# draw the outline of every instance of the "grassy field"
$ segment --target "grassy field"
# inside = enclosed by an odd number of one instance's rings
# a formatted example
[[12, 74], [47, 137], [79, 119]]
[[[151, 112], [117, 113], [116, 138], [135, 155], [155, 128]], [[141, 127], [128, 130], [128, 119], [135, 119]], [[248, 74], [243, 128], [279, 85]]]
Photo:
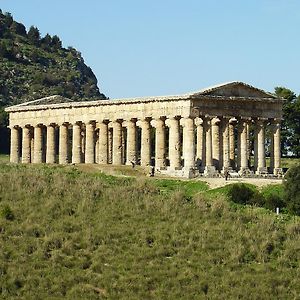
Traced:
[[300, 221], [298, 217], [287, 215], [277, 215], [265, 209], [230, 204], [222, 191], [211, 192], [203, 182], [107, 176], [99, 172], [84, 172], [73, 166], [55, 166], [10, 165], [1, 163], [0, 168], [0, 295], [3, 299], [287, 299], [298, 299], [300, 294], [299, 278], [300, 274]]

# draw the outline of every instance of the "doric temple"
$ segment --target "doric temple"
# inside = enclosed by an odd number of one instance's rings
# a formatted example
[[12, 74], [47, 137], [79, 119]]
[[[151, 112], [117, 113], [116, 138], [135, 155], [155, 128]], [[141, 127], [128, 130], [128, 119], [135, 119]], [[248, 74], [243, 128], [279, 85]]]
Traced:
[[[193, 177], [199, 175], [214, 176], [225, 171], [236, 172], [243, 176], [270, 174], [277, 176], [281, 175], [280, 160], [280, 124], [282, 116], [282, 106], [284, 100], [262, 90], [241, 82], [230, 82], [182, 95], [74, 102], [60, 96], [52, 96], [6, 108], [9, 113], [9, 126], [11, 130], [11, 145], [10, 162], [15, 163], [57, 163], [61, 164], [74, 163], [126, 165], [137, 164], [144, 166], [154, 166], [155, 171], [175, 176]], [[266, 164], [266, 156], [270, 158]]]

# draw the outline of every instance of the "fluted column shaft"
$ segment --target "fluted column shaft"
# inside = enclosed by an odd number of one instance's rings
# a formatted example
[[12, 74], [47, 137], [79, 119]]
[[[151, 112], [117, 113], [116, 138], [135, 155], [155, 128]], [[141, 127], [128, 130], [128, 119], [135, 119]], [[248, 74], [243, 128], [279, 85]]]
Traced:
[[184, 163], [184, 167], [188, 169], [194, 168], [195, 164], [195, 145], [194, 124], [194, 120], [191, 118], [187, 118], [183, 119], [183, 149]]
[[166, 142], [165, 131], [165, 123], [163, 119], [160, 118], [155, 120], [156, 133], [155, 136], [155, 164], [156, 168], [163, 168], [166, 166], [165, 157], [165, 146]]
[[233, 118], [229, 120], [229, 141], [230, 157], [230, 161], [231, 167], [235, 167], [235, 143], [234, 130], [236, 122], [236, 120], [237, 119]]
[[98, 163], [101, 164], [107, 164], [108, 162], [108, 123], [106, 122], [100, 122], [99, 125], [99, 150]]
[[26, 126], [22, 128], [22, 163], [30, 163], [31, 161], [31, 141], [30, 128]]
[[115, 165], [121, 165], [122, 163], [122, 126], [120, 121], [118, 120], [113, 122], [113, 151], [112, 155], [113, 155], [112, 159], [112, 163]]
[[211, 119], [206, 117], [204, 121], [205, 121], [205, 125], [206, 143], [206, 166], [213, 166], [212, 151], [212, 136], [211, 123]]
[[240, 170], [243, 170], [248, 169], [247, 151], [247, 121], [242, 119], [240, 125], [239, 123], [240, 128], [239, 132], [240, 136], [240, 148], [239, 146], [240, 154]]
[[38, 125], [34, 127], [34, 148], [33, 163], [42, 163], [43, 155], [43, 151], [42, 134], [42, 129], [40, 125]]
[[46, 163], [55, 163], [55, 126], [51, 124], [47, 126], [47, 140], [46, 157]]
[[179, 168], [181, 167], [180, 150], [180, 137], [179, 124], [179, 120], [176, 118], [172, 118], [168, 120], [169, 128], [169, 152], [170, 168], [172, 169]]
[[258, 158], [257, 165], [257, 173], [265, 173], [266, 171], [265, 149], [265, 125], [263, 120], [257, 120], [257, 160]]
[[144, 166], [149, 166], [150, 164], [150, 158], [151, 160], [150, 153], [151, 148], [150, 141], [150, 124], [148, 120], [142, 120], [138, 122], [140, 122], [141, 132], [141, 165]]
[[126, 159], [126, 163], [127, 165], [131, 165], [132, 163], [136, 164], [137, 160], [137, 156], [136, 149], [137, 148], [136, 141], [137, 132], [136, 128], [136, 124], [135, 120], [128, 120], [127, 123], [127, 146]]
[[19, 161], [20, 153], [20, 149], [19, 144], [20, 146], [19, 140], [20, 136], [18, 127], [15, 126], [10, 128], [11, 130], [11, 134], [10, 151], [10, 162], [13, 163], [18, 163]]
[[281, 152], [280, 133], [280, 123], [278, 120], [273, 126], [273, 152], [274, 170], [274, 174], [277, 175], [280, 171], [281, 173]]
[[214, 164], [216, 168], [219, 169], [220, 153], [220, 133], [219, 129], [220, 119], [216, 118], [215, 117], [212, 121], [212, 148], [213, 166]]
[[81, 124], [79, 123], [74, 123], [73, 126], [73, 131], [72, 142], [73, 140], [72, 147], [72, 163], [81, 163]]
[[203, 121], [201, 118], [197, 118], [195, 119], [196, 131], [196, 160], [200, 168], [200, 163], [203, 167], [203, 161], [205, 157], [205, 153], [203, 153], [205, 148], [203, 147], [204, 141], [205, 140], [203, 136]]
[[87, 123], [86, 124], [86, 130], [85, 149], [85, 163], [87, 163], [91, 164], [95, 163], [95, 122], [89, 122]]
[[59, 164], [67, 164], [68, 162], [68, 124], [61, 124], [59, 128]]
[[223, 141], [222, 149], [223, 151], [222, 156], [223, 160], [222, 164], [223, 166], [223, 170], [228, 170], [230, 167], [230, 152], [229, 133], [229, 119], [225, 118], [223, 118], [222, 121], [222, 143]]

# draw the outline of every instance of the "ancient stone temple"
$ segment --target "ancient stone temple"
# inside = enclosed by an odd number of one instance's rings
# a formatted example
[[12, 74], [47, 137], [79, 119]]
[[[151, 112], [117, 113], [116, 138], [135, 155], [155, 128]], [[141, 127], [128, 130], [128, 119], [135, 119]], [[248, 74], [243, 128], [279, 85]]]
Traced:
[[[58, 96], [52, 96], [10, 107], [6, 109], [9, 115], [11, 134], [11, 151], [10, 162], [15, 163], [57, 163], [62, 164], [73, 163], [126, 165], [139, 164], [144, 167], [153, 165], [156, 171], [176, 176], [192, 177], [201, 174], [212, 176], [225, 171], [236, 172], [243, 176], [251, 175], [272, 174], [276, 176], [281, 174], [280, 161], [280, 127], [283, 100], [271, 94], [241, 82], [230, 82], [183, 95], [77, 102]], [[266, 156], [270, 157], [266, 165]]]

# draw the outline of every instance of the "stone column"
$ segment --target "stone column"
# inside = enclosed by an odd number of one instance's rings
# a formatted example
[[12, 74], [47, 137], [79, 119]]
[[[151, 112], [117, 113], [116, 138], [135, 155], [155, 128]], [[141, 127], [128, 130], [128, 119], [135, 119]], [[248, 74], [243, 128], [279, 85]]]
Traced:
[[22, 128], [22, 163], [30, 163], [31, 161], [31, 138], [29, 125], [27, 125]]
[[[108, 163], [111, 164], [112, 164], [113, 160], [113, 128], [111, 127], [111, 128], [109, 127], [108, 130]], [[112, 123], [111, 122], [109, 126], [111, 126], [112, 126]]]
[[108, 164], [108, 121], [103, 121], [99, 123], [99, 148], [98, 153], [99, 151], [98, 162], [100, 164]]
[[150, 165], [151, 155], [150, 132], [150, 125], [148, 117], [147, 119], [142, 120], [138, 121], [137, 125], [140, 127], [141, 127], [141, 166], [148, 166]]
[[281, 152], [280, 133], [280, 120], [274, 120], [273, 127], [273, 154], [274, 167], [273, 174], [276, 175], [280, 175], [282, 174], [281, 161]]
[[191, 170], [195, 167], [195, 145], [194, 124], [194, 120], [191, 118], [183, 118], [185, 119], [181, 119], [183, 127], [183, 148], [184, 166], [185, 172], [187, 172], [188, 177], [192, 176], [192, 174], [190, 174]]
[[219, 132], [220, 119], [216, 117], [217, 118], [213, 118], [211, 122], [212, 128], [212, 152], [213, 164], [217, 170], [218, 168], [219, 170], [220, 154], [220, 130]]
[[55, 163], [55, 125], [53, 124], [51, 124], [47, 126], [47, 138], [46, 159], [46, 163], [50, 163], [51, 164]]
[[240, 161], [239, 165], [240, 165], [239, 173], [243, 175], [247, 174], [249, 172], [248, 165], [248, 161], [247, 157], [248, 153], [247, 145], [248, 147], [247, 138], [247, 120], [245, 119], [240, 119], [239, 128], [239, 143], [240, 141], [239, 149], [239, 153]]
[[91, 121], [86, 123], [86, 129], [85, 148], [85, 163], [91, 164], [95, 163], [95, 121]]
[[237, 119], [235, 118], [231, 118], [229, 121], [229, 138], [230, 156], [230, 163], [232, 168], [235, 168], [235, 144], [234, 129], [237, 122]]
[[127, 142], [126, 149], [127, 147], [126, 156], [126, 165], [132, 165], [132, 163], [136, 164], [137, 162], [137, 157], [136, 148], [137, 148], [136, 141], [137, 136], [136, 123], [136, 119], [131, 119], [127, 121], [126, 120], [125, 126], [126, 124], [127, 132]]
[[10, 126], [11, 132], [10, 151], [10, 162], [13, 163], [17, 163], [19, 162], [20, 154], [20, 143], [19, 138], [20, 140], [19, 127], [17, 126], [12, 126], [11, 128]]
[[216, 173], [216, 172], [215, 168], [213, 164], [212, 153], [212, 134], [211, 121], [211, 117], [205, 117], [204, 120], [204, 127], [206, 139], [206, 163], [205, 167], [204, 172], [206, 175], [212, 175]]
[[42, 163], [43, 157], [43, 152], [42, 133], [42, 129], [41, 124], [38, 124], [38, 125], [34, 127], [34, 148], [33, 163]]
[[67, 164], [68, 162], [68, 124], [66, 123], [64, 123], [60, 125], [59, 130], [59, 164]]
[[229, 118], [223, 117], [221, 126], [222, 130], [222, 143], [223, 141], [222, 149], [222, 171], [224, 174], [224, 171], [229, 170], [231, 169], [230, 160], [230, 152], [229, 133]]
[[165, 169], [166, 165], [165, 156], [166, 155], [165, 150], [166, 145], [165, 124], [165, 119], [162, 117], [151, 122], [151, 125], [156, 128], [155, 135], [155, 165], [156, 169]]
[[257, 163], [257, 167], [256, 174], [266, 174], [267, 172], [265, 154], [265, 123], [263, 119], [258, 119], [257, 122], [256, 127], [257, 125], [257, 159], [258, 159]]
[[81, 124], [80, 122], [76, 122], [73, 124], [73, 128], [72, 145], [72, 163], [81, 163]]
[[204, 170], [205, 162], [205, 147], [203, 146], [205, 143], [205, 139], [203, 127], [203, 121], [202, 119], [197, 117], [196, 119], [195, 117], [196, 133], [196, 164], [199, 170], [203, 171]]
[[179, 119], [178, 117], [174, 117], [167, 120], [166, 123], [169, 127], [169, 151], [170, 169], [174, 169], [172, 170], [178, 169], [181, 167], [180, 146], [180, 138], [179, 123]]
[[121, 165], [122, 163], [122, 134], [121, 136], [122, 127], [121, 120], [117, 120], [113, 122], [113, 151], [112, 155], [113, 155], [112, 159], [112, 163], [115, 165]]

